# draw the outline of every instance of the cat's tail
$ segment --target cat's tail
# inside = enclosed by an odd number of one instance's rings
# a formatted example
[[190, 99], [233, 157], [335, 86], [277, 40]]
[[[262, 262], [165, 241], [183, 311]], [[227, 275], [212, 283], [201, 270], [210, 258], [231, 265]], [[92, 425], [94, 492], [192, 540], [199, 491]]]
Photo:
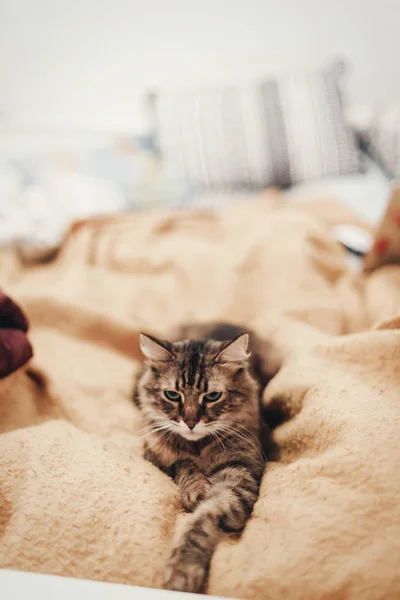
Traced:
[[205, 498], [191, 515], [186, 517], [183, 528], [177, 538], [167, 564], [164, 576], [164, 588], [172, 590], [194, 593], [203, 593], [205, 589], [212, 556], [221, 537], [225, 534], [239, 534], [243, 529], [252, 511], [258, 496], [263, 463], [253, 464], [253, 469], [239, 461], [233, 461], [218, 467], [210, 478], [211, 485]]

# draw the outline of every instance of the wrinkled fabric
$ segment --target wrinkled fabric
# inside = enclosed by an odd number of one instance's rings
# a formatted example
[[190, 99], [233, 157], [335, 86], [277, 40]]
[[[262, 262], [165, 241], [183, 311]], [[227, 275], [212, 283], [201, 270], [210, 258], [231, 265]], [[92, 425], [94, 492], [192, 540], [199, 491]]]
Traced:
[[333, 222], [354, 222], [354, 217], [338, 207], [332, 220], [327, 203], [299, 206], [285, 205], [280, 194], [267, 194], [259, 201], [232, 208], [223, 216], [212, 213], [168, 214], [156, 211], [83, 224], [72, 232], [55, 263], [28, 271], [8, 264], [4, 286], [21, 303], [31, 320], [35, 357], [28, 375], [23, 368], [0, 382], [0, 567], [156, 587], [161, 585], [163, 568], [176, 530], [185, 520], [175, 483], [142, 458], [143, 424], [131, 400], [133, 377], [142, 359], [137, 336], [141, 329], [163, 335], [182, 321], [220, 319], [242, 323], [270, 340], [282, 358], [282, 368], [265, 390], [263, 402], [281, 410], [287, 420], [273, 431], [274, 453], [263, 478], [259, 500], [241, 538], [225, 538], [212, 559], [208, 588], [210, 594], [261, 600], [358, 600], [395, 599], [400, 597], [400, 474], [400, 369], [400, 283], [398, 266], [376, 271], [370, 276], [349, 272], [344, 252], [329, 233]]

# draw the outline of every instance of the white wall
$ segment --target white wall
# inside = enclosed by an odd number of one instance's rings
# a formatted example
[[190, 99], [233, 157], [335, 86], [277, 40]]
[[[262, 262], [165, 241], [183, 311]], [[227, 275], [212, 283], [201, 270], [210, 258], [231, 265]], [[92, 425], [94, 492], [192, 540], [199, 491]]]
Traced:
[[353, 102], [370, 102], [400, 97], [400, 0], [0, 0], [0, 105], [6, 116], [28, 121], [43, 120], [70, 125], [117, 129], [125, 126], [140, 130], [143, 120], [137, 103], [140, 92], [150, 86], [233, 79], [262, 75], [289, 68], [317, 67], [333, 55], [349, 58], [352, 66], [348, 74], [349, 93]]

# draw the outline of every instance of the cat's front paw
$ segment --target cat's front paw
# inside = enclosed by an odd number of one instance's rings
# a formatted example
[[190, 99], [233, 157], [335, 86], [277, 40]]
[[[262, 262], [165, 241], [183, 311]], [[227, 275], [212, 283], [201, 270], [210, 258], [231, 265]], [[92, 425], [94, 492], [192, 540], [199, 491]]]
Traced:
[[164, 589], [190, 593], [203, 593], [205, 589], [207, 577], [207, 567], [202, 562], [191, 559], [179, 552], [174, 556], [173, 554], [169, 561], [165, 570], [164, 577]]
[[204, 478], [197, 480], [197, 482], [185, 487], [181, 487], [180, 494], [181, 492], [181, 499], [182, 505], [186, 512], [193, 512], [198, 505], [204, 498], [210, 483]]
[[182, 505], [186, 512], [193, 512], [197, 506], [204, 498], [204, 492], [203, 488], [192, 488], [190, 489], [186, 489], [181, 492], [181, 499]]

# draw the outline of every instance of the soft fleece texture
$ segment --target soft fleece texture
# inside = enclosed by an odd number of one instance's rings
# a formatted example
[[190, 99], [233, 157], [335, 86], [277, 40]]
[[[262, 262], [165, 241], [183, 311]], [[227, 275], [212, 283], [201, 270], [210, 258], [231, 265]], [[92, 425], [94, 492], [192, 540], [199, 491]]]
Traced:
[[[330, 225], [356, 220], [335, 204], [317, 201], [303, 206], [286, 206], [278, 194], [270, 194], [251, 204], [233, 208], [227, 215], [146, 213], [85, 224], [72, 232], [56, 263], [27, 271], [3, 255], [3, 287], [21, 302], [31, 320], [36, 357], [29, 369], [42, 368], [48, 385], [20, 370], [0, 382], [0, 567], [11, 568], [147, 586], [158, 586], [175, 527], [184, 520], [174, 483], [141, 457], [140, 416], [129, 399], [136, 357], [140, 359], [137, 333], [141, 328], [163, 334], [182, 320], [222, 318], [246, 324], [278, 345], [284, 366], [266, 390], [265, 401], [285, 406], [292, 418], [275, 430], [274, 438], [281, 456], [268, 465], [255, 511], [240, 540], [225, 539], [212, 560], [208, 593], [233, 597], [281, 600], [395, 599], [400, 597], [400, 368], [400, 268], [392, 266], [379, 269], [369, 277], [348, 272], [344, 253], [330, 236]], [[382, 329], [370, 329], [384, 319]]]

